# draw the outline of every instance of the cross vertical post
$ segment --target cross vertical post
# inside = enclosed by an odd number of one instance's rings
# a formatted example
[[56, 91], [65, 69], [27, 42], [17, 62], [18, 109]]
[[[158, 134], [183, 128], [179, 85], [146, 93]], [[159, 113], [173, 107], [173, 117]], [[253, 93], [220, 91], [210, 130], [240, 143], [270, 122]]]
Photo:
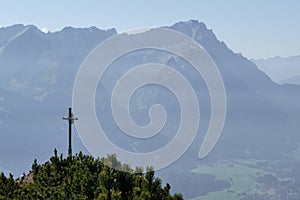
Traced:
[[72, 156], [72, 122], [73, 124], [74, 120], [78, 120], [78, 118], [74, 118], [72, 112], [72, 108], [69, 108], [69, 110], [68, 117], [63, 117], [63, 120], [68, 120], [69, 124], [68, 122], [69, 128], [69, 139], [68, 154], [70, 156]]

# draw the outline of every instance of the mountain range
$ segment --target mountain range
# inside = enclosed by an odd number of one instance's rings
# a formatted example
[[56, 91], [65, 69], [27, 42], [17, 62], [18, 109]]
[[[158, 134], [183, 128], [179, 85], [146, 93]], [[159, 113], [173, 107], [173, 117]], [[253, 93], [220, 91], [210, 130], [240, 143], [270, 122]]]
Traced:
[[264, 72], [275, 82], [281, 84], [292, 84], [299, 85], [300, 83], [300, 55], [296, 56], [286, 57], [275, 57], [267, 59], [262, 59], [252, 60], [258, 67], [260, 69]]
[[[115, 76], [109, 78], [109, 71], [102, 85], [111, 86], [122, 71], [137, 63], [158, 62], [171, 66], [177, 69], [184, 65], [183, 72], [189, 74], [191, 83], [200, 101], [201, 117], [201, 127], [195, 140], [187, 152], [173, 165], [159, 172], [167, 181], [176, 185], [174, 189], [190, 197], [197, 196], [199, 192], [197, 188], [187, 192], [182, 191], [185, 187], [175, 177], [184, 170], [186, 179], [192, 176], [187, 173], [200, 163], [218, 160], [250, 158], [251, 159], [285, 159], [291, 156], [291, 153], [299, 151], [300, 139], [300, 126], [298, 122], [300, 118], [300, 86], [294, 85], [281, 85], [275, 82], [258, 68], [256, 64], [239, 54], [234, 52], [222, 41], [218, 40], [212, 30], [208, 29], [204, 23], [194, 20], [186, 22], [179, 22], [166, 28], [178, 31], [191, 37], [205, 48], [216, 64], [224, 81], [227, 98], [227, 113], [225, 125], [219, 142], [209, 156], [203, 160], [198, 159], [198, 153], [211, 115], [209, 96], [206, 85], [200, 75], [194, 75], [185, 63], [176, 56], [158, 52], [153, 53], [145, 52], [138, 52], [131, 54], [120, 63], [116, 63], [117, 67], [111, 71]], [[102, 30], [95, 27], [85, 28], [77, 28], [67, 27], [60, 31], [44, 33], [32, 25], [14, 25], [0, 29], [0, 126], [1, 130], [0, 151], [0, 166], [4, 169], [19, 174], [30, 167], [30, 163], [36, 158], [42, 161], [48, 159], [55, 147], [66, 155], [67, 143], [67, 123], [61, 119], [67, 114], [67, 109], [71, 104], [72, 89], [77, 70], [89, 52], [101, 42], [117, 33], [116, 29]], [[109, 136], [115, 143], [129, 150], [142, 148], [138, 146], [127, 146], [128, 142], [134, 144], [129, 137], [122, 136], [112, 122], [108, 104], [107, 91], [101, 85], [97, 97], [98, 119], [108, 121], [104, 128], [116, 134]], [[167, 107], [167, 111], [174, 112], [169, 122], [171, 132], [178, 126], [172, 124], [178, 117], [174, 111], [178, 106], [177, 101], [169, 102], [173, 99], [161, 88], [145, 88], [136, 95], [141, 98], [145, 109], [155, 102], [159, 102]], [[75, 152], [82, 151], [88, 153], [76, 134], [73, 141]], [[153, 138], [157, 147], [164, 145], [173, 134], [163, 137]], [[213, 176], [205, 176], [204, 180], [209, 183], [213, 183], [225, 186], [229, 183], [216, 181]], [[145, 110], [137, 110], [133, 118], [137, 120]], [[144, 150], [150, 150], [153, 146], [145, 142]], [[150, 97], [147, 93], [148, 89], [157, 95]], [[149, 119], [141, 117], [141, 124], [145, 123]], [[152, 55], [160, 55], [159, 59]], [[276, 77], [277, 82], [281, 77]]]

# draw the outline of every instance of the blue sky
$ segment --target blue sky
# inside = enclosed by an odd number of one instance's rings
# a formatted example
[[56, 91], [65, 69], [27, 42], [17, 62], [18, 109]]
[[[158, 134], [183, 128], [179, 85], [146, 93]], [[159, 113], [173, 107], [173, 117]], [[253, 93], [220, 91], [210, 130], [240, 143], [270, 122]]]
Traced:
[[45, 28], [55, 31], [59, 30], [66, 26], [83, 27], [96, 26], [103, 29], [114, 27], [119, 31], [129, 30], [137, 28], [170, 25], [179, 21], [187, 21], [191, 19], [196, 19], [205, 23], [208, 27], [214, 31], [218, 38], [226, 43], [230, 48], [236, 52], [241, 52], [245, 56], [249, 58], [266, 58], [276, 56], [287, 56], [300, 55], [300, 1], [296, 0], [288, 0], [284, 1], [278, 0], [208, 0], [172, 0], [129, 0], [125, 1], [119, 0], [101, 1], [103, 0], [45, 0], [41, 1], [37, 0], [0, 0], [0, 26], [7, 26], [18, 23], [29, 24], [33, 24], [41, 28]]

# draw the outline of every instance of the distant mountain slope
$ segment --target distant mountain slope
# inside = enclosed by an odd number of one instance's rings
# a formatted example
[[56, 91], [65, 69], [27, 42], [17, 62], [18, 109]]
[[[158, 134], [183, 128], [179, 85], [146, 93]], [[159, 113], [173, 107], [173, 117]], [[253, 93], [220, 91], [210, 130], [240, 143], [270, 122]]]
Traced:
[[294, 79], [292, 78], [300, 75], [300, 54], [299, 56], [285, 57], [287, 58], [279, 57], [275, 57], [267, 59], [252, 60], [259, 68], [260, 69], [264, 72], [274, 81], [281, 84], [287, 83], [292, 84], [300, 84], [298, 83], [300, 82], [292, 80]]
[[296, 75], [291, 77], [290, 78], [284, 79], [278, 82], [280, 84], [287, 84], [300, 85], [300, 75]]
[[[100, 30], [94, 27], [82, 29], [67, 27], [61, 31], [53, 33], [43, 33], [34, 26], [15, 25], [10, 27], [0, 29], [0, 41], [2, 41], [2, 50], [0, 56], [0, 96], [3, 101], [0, 101], [0, 119], [3, 123], [0, 124], [2, 137], [0, 141], [0, 166], [3, 162], [5, 169], [9, 169], [18, 174], [30, 166], [30, 163], [34, 157], [47, 159], [49, 151], [55, 146], [62, 151], [65, 147], [66, 131], [66, 127], [65, 122], [60, 119], [66, 115], [66, 110], [71, 104], [71, 99], [72, 87], [76, 72], [84, 58], [98, 43], [116, 33], [115, 29], [107, 30]], [[74, 143], [79, 149], [82, 149], [78, 137], [74, 137]]]

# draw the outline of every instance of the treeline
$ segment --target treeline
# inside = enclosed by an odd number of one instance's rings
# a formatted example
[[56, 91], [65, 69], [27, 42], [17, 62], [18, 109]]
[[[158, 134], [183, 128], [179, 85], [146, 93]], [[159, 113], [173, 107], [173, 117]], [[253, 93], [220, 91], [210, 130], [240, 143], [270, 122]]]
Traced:
[[77, 156], [63, 158], [62, 154], [58, 157], [56, 149], [51, 159], [43, 164], [38, 164], [36, 159], [32, 165], [32, 169], [29, 175], [15, 180], [11, 173], [8, 178], [2, 173], [0, 173], [0, 199], [21, 199], [23, 200], [42, 199], [86, 200], [94, 199], [101, 200], [179, 200], [183, 199], [181, 194], [170, 195], [170, 184], [162, 185], [162, 180], [156, 177], [152, 168], [147, 168], [145, 173], [142, 168], [131, 169], [131, 167], [118, 161], [115, 155], [110, 155], [105, 158], [95, 160], [92, 156], [84, 155], [80, 152]]

